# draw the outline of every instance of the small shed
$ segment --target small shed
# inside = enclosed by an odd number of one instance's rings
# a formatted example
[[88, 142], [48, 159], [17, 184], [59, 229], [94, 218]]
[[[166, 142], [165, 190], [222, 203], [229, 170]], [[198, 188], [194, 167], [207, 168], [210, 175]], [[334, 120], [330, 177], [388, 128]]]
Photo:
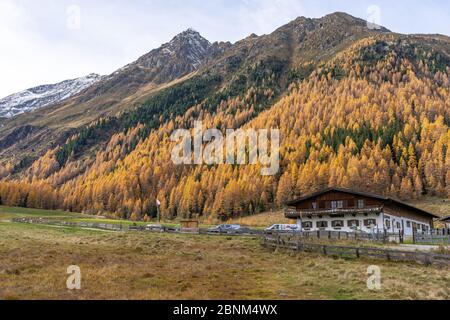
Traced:
[[179, 223], [181, 224], [180, 231], [182, 233], [199, 233], [199, 222], [196, 220], [184, 220]]

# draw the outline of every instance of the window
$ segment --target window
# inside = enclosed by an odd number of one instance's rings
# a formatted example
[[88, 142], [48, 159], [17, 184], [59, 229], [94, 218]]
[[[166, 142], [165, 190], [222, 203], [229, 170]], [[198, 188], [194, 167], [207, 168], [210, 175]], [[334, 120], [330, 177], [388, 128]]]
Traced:
[[302, 223], [302, 227], [305, 229], [311, 229], [313, 226], [312, 222], [308, 221], [309, 222], [304, 222]]
[[391, 221], [386, 219], [385, 222], [385, 227], [388, 229], [392, 228], [391, 227]]
[[340, 209], [344, 207], [344, 202], [342, 201], [331, 201], [331, 208], [334, 209]]
[[326, 221], [317, 221], [316, 224], [317, 228], [327, 228], [328, 226], [328, 222]]
[[312, 208], [313, 210], [317, 210], [317, 202], [312, 202]]
[[336, 220], [332, 221], [332, 227], [335, 228], [335, 229], [344, 227], [344, 221], [342, 220]]
[[362, 199], [358, 199], [357, 202], [357, 208], [361, 209], [365, 207], [365, 201]]
[[355, 228], [360, 226], [360, 221], [358, 220], [348, 220], [347, 225], [347, 226], [351, 228]]
[[427, 232], [428, 231], [428, 227], [426, 225], [422, 225], [422, 230], [423, 232]]
[[365, 219], [364, 222], [364, 226], [367, 227], [376, 226], [376, 220], [374, 219]]
[[411, 221], [407, 221], [406, 224], [407, 228], [411, 228]]
[[396, 227], [397, 229], [401, 229], [401, 226], [400, 222], [396, 222]]
[[417, 230], [421, 230], [421, 225], [419, 224], [417, 224]]

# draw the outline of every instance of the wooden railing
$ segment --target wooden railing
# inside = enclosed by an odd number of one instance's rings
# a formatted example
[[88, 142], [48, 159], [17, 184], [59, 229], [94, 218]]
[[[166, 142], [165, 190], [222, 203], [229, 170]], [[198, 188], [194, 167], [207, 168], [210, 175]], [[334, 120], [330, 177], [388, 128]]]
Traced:
[[[14, 218], [11, 222], [20, 223], [35, 224], [65, 227], [74, 227], [95, 229], [115, 231], [149, 232], [150, 233], [185, 233], [184, 230], [178, 227], [170, 226], [165, 226], [157, 227], [134, 224], [116, 224], [98, 223], [80, 222], [66, 221], [44, 218]], [[193, 233], [205, 235], [218, 235], [241, 236], [261, 236], [265, 234], [265, 230], [259, 229], [244, 228], [239, 230], [212, 230], [205, 228], [200, 228], [198, 229], [192, 230], [188, 233]]]
[[368, 233], [355, 231], [356, 232], [334, 231], [329, 231], [321, 230], [319, 231], [306, 231], [298, 232], [292, 235], [306, 239], [323, 239], [346, 240], [366, 241], [383, 242], [385, 243], [390, 242], [395, 242], [402, 243], [404, 239], [402, 232], [392, 233], [381, 231]]
[[301, 252], [306, 252], [315, 253], [346, 258], [369, 258], [382, 259], [390, 261], [401, 261], [414, 262], [427, 265], [450, 265], [450, 255], [428, 253], [426, 252], [389, 250], [384, 248], [377, 248], [350, 246], [343, 246], [319, 244], [304, 241], [304, 238], [298, 236], [282, 235], [272, 235], [262, 237], [262, 245], [268, 248], [293, 250]]
[[121, 231], [125, 230], [124, 226], [121, 224], [94, 223], [86, 222], [82, 222], [62, 221], [50, 219], [36, 218], [15, 218], [11, 221], [18, 223], [22, 223], [37, 224], [54, 226], [67, 227], [75, 227], [91, 229], [96, 229], [114, 231]]
[[425, 234], [417, 234], [412, 238], [414, 239], [414, 243], [422, 244], [443, 245], [450, 245], [450, 235], [445, 235]]
[[[213, 230], [205, 228], [199, 228], [196, 233], [203, 235], [218, 235], [241, 236], [254, 236], [277, 235], [288, 235], [301, 237], [307, 239], [332, 239], [369, 241], [386, 242], [394, 241], [401, 242], [402, 240], [401, 235], [381, 232], [375, 233], [354, 232], [332, 231], [278, 231], [267, 231], [263, 229], [243, 228], [236, 230]], [[47, 225], [66, 227], [75, 227], [117, 231], [151, 232], [156, 233], [180, 233], [183, 231], [179, 227], [162, 225], [159, 227], [134, 224], [118, 224], [96, 223], [84, 222], [62, 221], [54, 219], [44, 218], [15, 218], [11, 221], [18, 223], [25, 223]]]
[[[263, 230], [255, 229], [246, 229], [239, 231], [230, 230], [226, 231], [212, 232], [208, 229], [200, 228], [198, 234], [210, 235], [245, 236], [256, 236], [261, 237], [263, 246], [270, 248], [280, 248], [308, 252], [313, 252], [336, 256], [361, 258], [359, 257], [380, 258], [395, 261], [414, 261], [425, 264], [441, 264], [450, 265], [450, 255], [443, 255], [419, 252], [389, 250], [381, 248], [375, 248], [344, 246], [325, 245], [314, 243], [310, 240], [315, 238], [324, 239], [348, 239], [382, 241], [386, 241], [387, 237], [395, 236], [388, 234], [379, 234], [375, 236], [374, 234], [354, 233], [328, 231], [310, 232], [275, 232], [269, 233]], [[61, 221], [49, 219], [37, 218], [16, 218], [11, 221], [18, 223], [24, 223], [48, 225], [66, 227], [75, 227], [96, 229], [114, 231], [131, 231], [154, 232], [179, 233], [181, 229], [174, 227], [150, 228], [145, 226], [98, 223], [79, 222]]]
[[441, 245], [450, 245], [450, 229], [445, 228], [443, 229], [433, 229], [428, 232], [419, 232], [415, 231], [413, 234], [413, 242], [416, 243], [420, 244]]

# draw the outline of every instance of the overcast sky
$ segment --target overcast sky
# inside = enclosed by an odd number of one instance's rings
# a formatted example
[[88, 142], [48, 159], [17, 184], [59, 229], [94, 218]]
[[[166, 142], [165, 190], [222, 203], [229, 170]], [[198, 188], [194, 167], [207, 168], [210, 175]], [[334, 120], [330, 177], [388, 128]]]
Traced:
[[365, 19], [379, 18], [380, 23], [393, 31], [404, 33], [438, 33], [450, 35], [450, 4], [448, 0], [406, 1], [312, 0], [57, 0], [0, 0], [0, 97], [37, 85], [57, 82], [93, 73], [108, 74], [133, 61], [140, 56], [168, 41], [178, 33], [190, 27], [194, 28], [210, 41], [236, 41], [252, 33], [261, 34], [268, 33], [299, 16], [318, 17], [337, 11], [343, 11]]

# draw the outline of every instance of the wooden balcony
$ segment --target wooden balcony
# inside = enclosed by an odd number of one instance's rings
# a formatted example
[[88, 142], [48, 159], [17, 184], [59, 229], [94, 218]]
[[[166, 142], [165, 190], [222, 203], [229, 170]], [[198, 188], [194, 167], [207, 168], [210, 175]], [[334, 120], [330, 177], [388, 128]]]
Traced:
[[331, 216], [335, 215], [352, 214], [366, 214], [373, 213], [378, 214], [383, 211], [383, 206], [367, 206], [363, 208], [353, 207], [342, 208], [338, 208], [330, 209], [332, 208], [322, 209], [310, 209], [296, 210], [296, 208], [291, 207], [285, 208], [285, 214], [286, 218], [292, 219], [308, 216], [327, 215]]

